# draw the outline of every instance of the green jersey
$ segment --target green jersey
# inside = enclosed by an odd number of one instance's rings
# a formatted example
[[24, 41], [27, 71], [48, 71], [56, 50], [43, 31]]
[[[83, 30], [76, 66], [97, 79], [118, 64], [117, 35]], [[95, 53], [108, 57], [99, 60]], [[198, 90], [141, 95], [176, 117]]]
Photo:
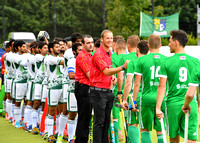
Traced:
[[159, 80], [158, 73], [159, 72], [162, 61], [163, 60], [167, 58], [163, 55], [158, 53], [150, 53], [150, 54], [143, 56], [139, 58], [136, 66], [135, 73], [137, 75], [141, 75], [142, 77], [142, 93], [140, 101], [142, 106], [151, 106], [155, 107], [156, 106], [157, 94], [157, 89], [159, 84]]
[[198, 63], [198, 65], [193, 69], [190, 82], [189, 81], [189, 86], [199, 86], [200, 80], [200, 63]]
[[[192, 69], [197, 66], [197, 65], [199, 62], [199, 60], [188, 55], [184, 53], [178, 53], [173, 56], [166, 59], [163, 63], [161, 67], [161, 69], [159, 73], [159, 77], [162, 77], [167, 78], [169, 88], [168, 90], [166, 103], [168, 104], [166, 105], [179, 105], [184, 103], [185, 95], [187, 91], [188, 87], [188, 84], [191, 78]], [[194, 100], [191, 102], [195, 102], [195, 98]]]

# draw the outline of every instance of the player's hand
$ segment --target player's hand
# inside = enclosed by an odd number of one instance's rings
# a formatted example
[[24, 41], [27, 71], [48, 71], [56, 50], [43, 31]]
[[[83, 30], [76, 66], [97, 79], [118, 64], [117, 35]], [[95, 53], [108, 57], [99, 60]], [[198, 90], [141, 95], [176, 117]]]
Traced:
[[123, 101], [122, 103], [122, 107], [124, 110], [128, 110], [128, 105], [127, 101]]
[[129, 61], [130, 60], [126, 60], [124, 64], [124, 68], [127, 69]]
[[190, 104], [189, 106], [187, 106], [183, 105], [182, 110], [186, 115], [187, 111], [189, 111], [189, 115], [191, 110]]
[[139, 110], [137, 108], [137, 104], [134, 104], [134, 108], [131, 110], [134, 112], [139, 112]]
[[156, 109], [156, 115], [158, 119], [164, 118], [164, 114], [163, 113], [160, 109]]
[[111, 80], [111, 84], [114, 85], [116, 84], [117, 80], [117, 78], [113, 75]]
[[119, 103], [122, 98], [123, 94], [118, 94], [117, 96]]

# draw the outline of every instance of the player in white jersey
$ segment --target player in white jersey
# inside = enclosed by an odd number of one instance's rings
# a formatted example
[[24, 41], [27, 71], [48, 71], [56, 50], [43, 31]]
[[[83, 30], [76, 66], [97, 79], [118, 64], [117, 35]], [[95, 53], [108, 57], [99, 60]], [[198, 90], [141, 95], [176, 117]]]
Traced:
[[56, 112], [57, 108], [58, 102], [62, 101], [61, 97], [62, 93], [62, 74], [60, 70], [60, 65], [64, 65], [64, 61], [63, 58], [58, 56], [58, 55], [60, 52], [60, 47], [58, 42], [54, 41], [49, 43], [49, 50], [51, 54], [46, 58], [45, 59], [45, 66], [47, 66], [47, 72], [48, 82], [47, 86], [48, 90], [48, 112], [47, 122], [48, 134], [48, 141], [51, 142], [55, 142], [56, 140], [56, 139], [53, 135], [53, 128], [54, 120], [53, 118]]
[[33, 83], [35, 76], [35, 56], [38, 52], [38, 43], [39, 42], [35, 41], [30, 44], [31, 52], [32, 53], [28, 54], [27, 70], [28, 74], [27, 87], [27, 91], [26, 96], [27, 104], [25, 108], [24, 120], [24, 124], [25, 123], [23, 127], [28, 131], [32, 130], [31, 120], [30, 116], [31, 117], [32, 110], [33, 104]]
[[24, 54], [26, 50], [26, 46], [24, 41], [18, 40], [20, 41], [17, 41], [16, 45], [18, 52], [14, 55], [17, 56], [13, 58], [13, 62], [15, 65], [16, 70], [15, 74], [16, 74], [14, 81], [15, 84], [14, 89], [15, 96], [15, 100], [14, 117], [16, 122], [15, 127], [18, 128], [22, 128], [22, 126], [20, 124], [20, 118], [21, 112], [20, 107], [22, 99], [26, 96], [27, 84], [27, 69], [26, 71], [27, 63], [27, 58], [28, 58], [27, 54]]
[[[31, 115], [32, 125], [32, 134], [38, 134], [39, 132], [38, 128], [37, 130], [38, 114], [38, 110], [41, 103], [42, 93], [42, 83], [44, 79], [45, 75], [44, 68], [44, 60], [45, 56], [48, 52], [48, 45], [45, 43], [40, 42], [38, 47], [39, 51], [39, 54], [36, 54], [35, 57], [35, 76], [33, 89], [34, 101], [33, 106], [33, 110]], [[40, 124], [40, 121], [39, 122]]]
[[[65, 60], [65, 64], [68, 74], [69, 79], [70, 79], [68, 87], [67, 86], [68, 90], [67, 92], [66, 89], [63, 89], [63, 95], [65, 100], [64, 100], [67, 105], [65, 103], [64, 109], [63, 107], [63, 112], [60, 119], [60, 128], [58, 136], [57, 143], [62, 143], [63, 133], [64, 129], [62, 126], [63, 124], [64, 128], [67, 122], [68, 134], [68, 139], [69, 143], [73, 142], [74, 140], [74, 138], [76, 126], [75, 118], [77, 114], [77, 103], [74, 92], [75, 88], [75, 64], [76, 60], [74, 57], [75, 54], [75, 57], [78, 57], [77, 56], [82, 49], [83, 48], [81, 44], [79, 43], [75, 43], [72, 47], [73, 52], [74, 54], [73, 56], [71, 53], [71, 52], [66, 51], [64, 55]], [[69, 113], [68, 121], [66, 121], [68, 111]], [[65, 84], [64, 85], [65, 87]]]

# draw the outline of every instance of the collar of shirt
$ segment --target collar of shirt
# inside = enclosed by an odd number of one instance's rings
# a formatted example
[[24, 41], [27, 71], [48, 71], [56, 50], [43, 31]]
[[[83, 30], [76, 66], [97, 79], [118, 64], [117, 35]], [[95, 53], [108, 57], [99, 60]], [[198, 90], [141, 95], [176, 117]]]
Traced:
[[89, 53], [84, 49], [82, 49], [82, 52], [86, 55], [90, 56], [91, 58], [91, 53]]
[[104, 54], [107, 54], [110, 58], [111, 56], [111, 51], [109, 49], [109, 52], [106, 52], [104, 48], [103, 48], [101, 44], [99, 48], [103, 53], [104, 51]]

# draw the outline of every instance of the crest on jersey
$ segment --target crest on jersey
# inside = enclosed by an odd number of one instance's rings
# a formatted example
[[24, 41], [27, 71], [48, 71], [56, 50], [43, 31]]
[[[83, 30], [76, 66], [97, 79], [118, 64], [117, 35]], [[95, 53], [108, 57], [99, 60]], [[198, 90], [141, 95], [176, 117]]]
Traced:
[[186, 56], [180, 56], [179, 59], [182, 60], [186, 60]]
[[158, 55], [154, 55], [154, 58], [160, 58], [160, 56]]

